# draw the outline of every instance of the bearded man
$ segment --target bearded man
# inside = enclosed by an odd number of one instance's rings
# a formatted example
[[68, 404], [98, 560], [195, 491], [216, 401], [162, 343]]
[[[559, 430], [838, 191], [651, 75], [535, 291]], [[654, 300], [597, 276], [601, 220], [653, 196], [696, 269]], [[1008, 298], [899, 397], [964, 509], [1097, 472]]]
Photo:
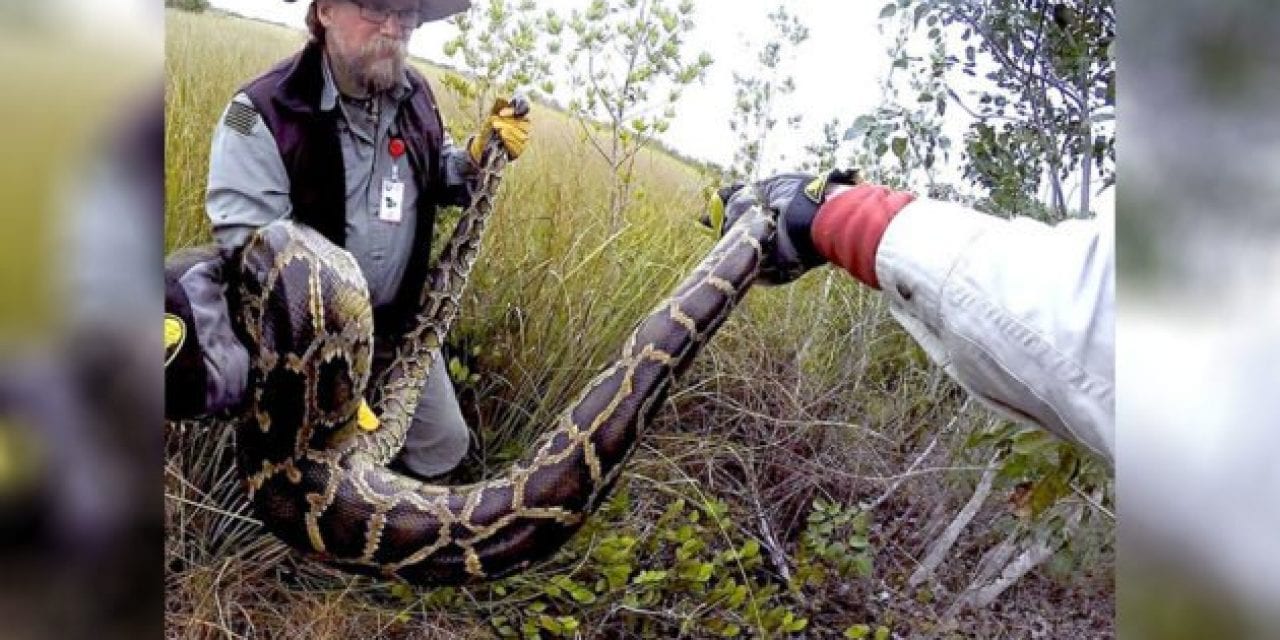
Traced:
[[[285, 216], [307, 224], [352, 254], [365, 274], [375, 315], [375, 375], [392, 357], [392, 338], [405, 330], [424, 283], [438, 205], [469, 205], [485, 143], [496, 131], [512, 159], [519, 155], [528, 139], [529, 121], [508, 109], [490, 117], [483, 131], [463, 148], [454, 146], [447, 135], [428, 82], [407, 63], [407, 41], [417, 26], [467, 10], [470, 0], [314, 0], [305, 18], [311, 38], [301, 51], [245, 85], [232, 99], [215, 128], [205, 206], [223, 259], [235, 254], [259, 227]], [[181, 317], [191, 317], [204, 362], [200, 381], [170, 382], [166, 413], [186, 415], [237, 406], [243, 399], [249, 362], [231, 331], [217, 262], [193, 260], [165, 267]], [[396, 467], [424, 480], [451, 471], [465, 455], [471, 440], [445, 366], [437, 358]]]

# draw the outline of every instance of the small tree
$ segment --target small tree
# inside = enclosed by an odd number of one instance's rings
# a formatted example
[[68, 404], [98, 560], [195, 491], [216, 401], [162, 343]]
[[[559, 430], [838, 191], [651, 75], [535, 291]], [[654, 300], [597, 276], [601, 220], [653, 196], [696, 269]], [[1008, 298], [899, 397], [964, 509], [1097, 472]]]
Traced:
[[917, 54], [913, 51], [912, 22], [895, 23], [891, 21], [899, 4], [890, 4], [881, 13], [881, 32], [887, 27], [897, 29], [887, 56], [894, 62], [881, 84], [882, 104], [873, 111], [854, 120], [844, 137], [859, 142], [850, 164], [862, 167], [869, 180], [902, 188], [917, 188], [931, 193], [941, 189], [939, 170], [949, 160], [952, 141], [944, 132], [943, 125], [948, 100], [945, 78], [949, 57], [941, 40], [932, 31], [926, 53]]
[[[732, 179], [752, 180], [756, 178], [766, 147], [767, 140], [777, 124], [775, 109], [777, 99], [795, 91], [794, 79], [783, 68], [794, 49], [809, 38], [809, 31], [797, 17], [787, 12], [784, 6], [780, 6], [768, 16], [772, 29], [768, 42], [757, 52], [752, 70], [744, 73], [734, 72], [735, 96], [734, 113], [729, 127], [740, 137], [740, 144], [735, 153], [731, 174]], [[797, 128], [802, 116], [792, 115], [786, 119], [786, 125], [793, 130]]]
[[559, 51], [562, 22], [552, 9], [539, 14], [534, 0], [490, 0], [475, 4], [469, 11], [452, 18], [451, 22], [458, 30], [457, 36], [444, 43], [444, 54], [460, 60], [469, 78], [446, 73], [442, 84], [463, 101], [465, 110], [475, 115], [472, 125], [477, 126], [484, 120], [495, 97], [509, 95], [519, 89], [524, 90], [533, 98], [539, 97], [539, 93], [551, 94], [556, 89], [551, 79], [551, 56]]
[[614, 231], [622, 227], [622, 212], [629, 199], [635, 157], [655, 136], [667, 131], [683, 88], [702, 77], [714, 60], [705, 52], [693, 57], [686, 52], [684, 37], [692, 28], [693, 2], [682, 0], [673, 8], [668, 0], [594, 0], [585, 11], [574, 10], [568, 23], [575, 41], [565, 57], [573, 81], [570, 108], [591, 147], [608, 163], [613, 179], [610, 189], [608, 218]]
[[837, 117], [823, 124], [821, 140], [805, 145], [805, 158], [800, 165], [800, 170], [817, 174], [823, 173], [837, 167], [838, 161], [837, 156], [842, 145], [844, 131]]
[[[1078, 186], [1077, 212], [1088, 216], [1097, 178], [1106, 187], [1115, 181], [1114, 125], [1115, 67], [1111, 49], [1115, 31], [1114, 3], [1108, 0], [1035, 1], [1023, 3], [973, 3], [966, 0], [895, 0], [882, 9], [882, 22], [895, 22], [901, 34], [921, 34], [934, 44], [934, 55], [927, 59], [905, 55], [895, 58], [895, 68], [904, 70], [912, 80], [929, 79], [929, 88], [920, 97], [934, 99], [939, 115], [950, 102], [974, 118], [965, 135], [964, 177], [985, 192], [995, 208], [1008, 213], [1032, 214], [1048, 209], [1052, 218], [1067, 217], [1071, 209], [1069, 187]], [[959, 41], [963, 47], [962, 57], [950, 54], [943, 43]], [[913, 141], [919, 136], [897, 125], [894, 133]]]

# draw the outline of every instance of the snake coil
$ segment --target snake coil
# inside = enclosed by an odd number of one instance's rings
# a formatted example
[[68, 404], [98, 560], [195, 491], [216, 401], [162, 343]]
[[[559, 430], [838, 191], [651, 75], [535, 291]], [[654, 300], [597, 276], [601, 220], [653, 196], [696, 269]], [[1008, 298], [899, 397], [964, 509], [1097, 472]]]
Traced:
[[383, 426], [372, 432], [359, 430], [355, 416], [369, 382], [372, 347], [372, 315], [362, 274], [352, 257], [306, 226], [283, 220], [260, 229], [241, 255], [239, 324], [247, 336], [253, 363], [250, 416], [237, 427], [237, 461], [258, 516], [275, 535], [312, 558], [354, 573], [394, 578], [421, 585], [456, 584], [500, 577], [523, 569], [559, 549], [606, 496], [674, 381], [721, 325], [759, 274], [763, 247], [772, 241], [776, 221], [759, 208], [744, 216], [670, 296], [637, 325], [614, 362], [599, 373], [533, 448], [532, 453], [501, 477], [465, 486], [434, 486], [394, 473], [385, 466], [402, 446], [426, 376], [454, 317], [478, 249], [506, 159], [495, 153], [485, 168], [479, 196], [463, 215], [428, 279], [414, 326], [398, 340], [395, 358], [371, 395]]

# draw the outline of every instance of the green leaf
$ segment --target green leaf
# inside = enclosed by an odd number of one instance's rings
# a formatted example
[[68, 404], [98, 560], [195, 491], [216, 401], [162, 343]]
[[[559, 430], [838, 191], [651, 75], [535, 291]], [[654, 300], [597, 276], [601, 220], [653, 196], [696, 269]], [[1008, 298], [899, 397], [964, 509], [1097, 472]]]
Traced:
[[570, 593], [571, 597], [579, 604], [593, 604], [596, 600], [596, 596], [592, 591], [584, 587], [580, 586], [571, 590]]
[[864, 577], [869, 577], [873, 571], [873, 567], [872, 558], [868, 555], [861, 555], [853, 559], [852, 568], [857, 575]]
[[[858, 116], [844, 134], [844, 141], [853, 140], [864, 134], [874, 125], [876, 121], [874, 117], [869, 115]], [[809, 517], [812, 518], [816, 515], [812, 512]]]
[[905, 162], [907, 147], [907, 139], [904, 137], [895, 137], [892, 142], [892, 148], [893, 152], [900, 160]]
[[[807, 618], [802, 618], [789, 619], [784, 626], [783, 631], [791, 633], [796, 633], [804, 630], [807, 626], [808, 622]], [[792, 614], [788, 614], [788, 618], [790, 618]]]
[[1053, 448], [1058, 442], [1045, 432], [1038, 429], [1031, 429], [1015, 437], [1012, 449], [1014, 453], [1022, 455], [1033, 456]]
[[646, 570], [637, 575], [632, 581], [635, 584], [649, 584], [661, 582], [667, 578], [668, 572], [664, 570], [653, 571], [651, 570]]
[[561, 616], [556, 619], [561, 626], [565, 635], [572, 635], [579, 629], [579, 623], [576, 618], [569, 616]]
[[890, 629], [884, 626], [880, 626], [875, 630], [874, 640], [889, 640], [890, 636]]
[[400, 583], [396, 583], [392, 585], [390, 590], [393, 597], [405, 602], [413, 601], [414, 597], [413, 588], [406, 584]]
[[625, 587], [631, 570], [630, 565], [613, 565], [605, 568], [602, 572], [609, 585], [610, 589], [619, 589]]
[[555, 618], [545, 614], [539, 616], [538, 623], [542, 628], [556, 635], [562, 635], [564, 631], [563, 625]]
[[860, 640], [868, 637], [871, 632], [869, 625], [859, 624], [847, 628], [844, 632], [844, 637], [854, 640]]

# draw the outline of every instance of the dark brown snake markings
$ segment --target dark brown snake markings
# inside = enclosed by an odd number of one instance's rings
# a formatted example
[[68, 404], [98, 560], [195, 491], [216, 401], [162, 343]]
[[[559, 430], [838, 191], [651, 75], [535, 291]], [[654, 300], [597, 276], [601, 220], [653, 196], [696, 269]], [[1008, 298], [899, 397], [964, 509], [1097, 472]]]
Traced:
[[261, 229], [244, 252], [241, 264], [241, 317], [254, 358], [252, 414], [238, 429], [237, 458], [256, 512], [270, 531], [311, 557], [351, 572], [402, 579], [413, 584], [456, 584], [498, 577], [524, 569], [558, 549], [580, 526], [617, 480], [645, 427], [664, 400], [672, 382], [713, 335], [752, 284], [760, 268], [762, 247], [771, 241], [776, 223], [757, 208], [744, 217], [670, 296], [642, 321], [626, 341], [618, 360], [599, 374], [538, 442], [531, 457], [515, 465], [505, 477], [465, 486], [447, 487], [422, 483], [387, 470], [386, 465], [402, 446], [427, 372], [455, 315], [480, 242], [504, 163], [499, 157], [487, 166], [478, 200], [465, 211], [425, 286], [415, 328], [400, 339], [395, 361], [378, 385], [372, 403], [383, 424], [375, 432], [360, 431], [354, 417], [369, 377], [372, 342], [372, 318], [363, 277], [353, 258], [307, 227], [283, 220]]

